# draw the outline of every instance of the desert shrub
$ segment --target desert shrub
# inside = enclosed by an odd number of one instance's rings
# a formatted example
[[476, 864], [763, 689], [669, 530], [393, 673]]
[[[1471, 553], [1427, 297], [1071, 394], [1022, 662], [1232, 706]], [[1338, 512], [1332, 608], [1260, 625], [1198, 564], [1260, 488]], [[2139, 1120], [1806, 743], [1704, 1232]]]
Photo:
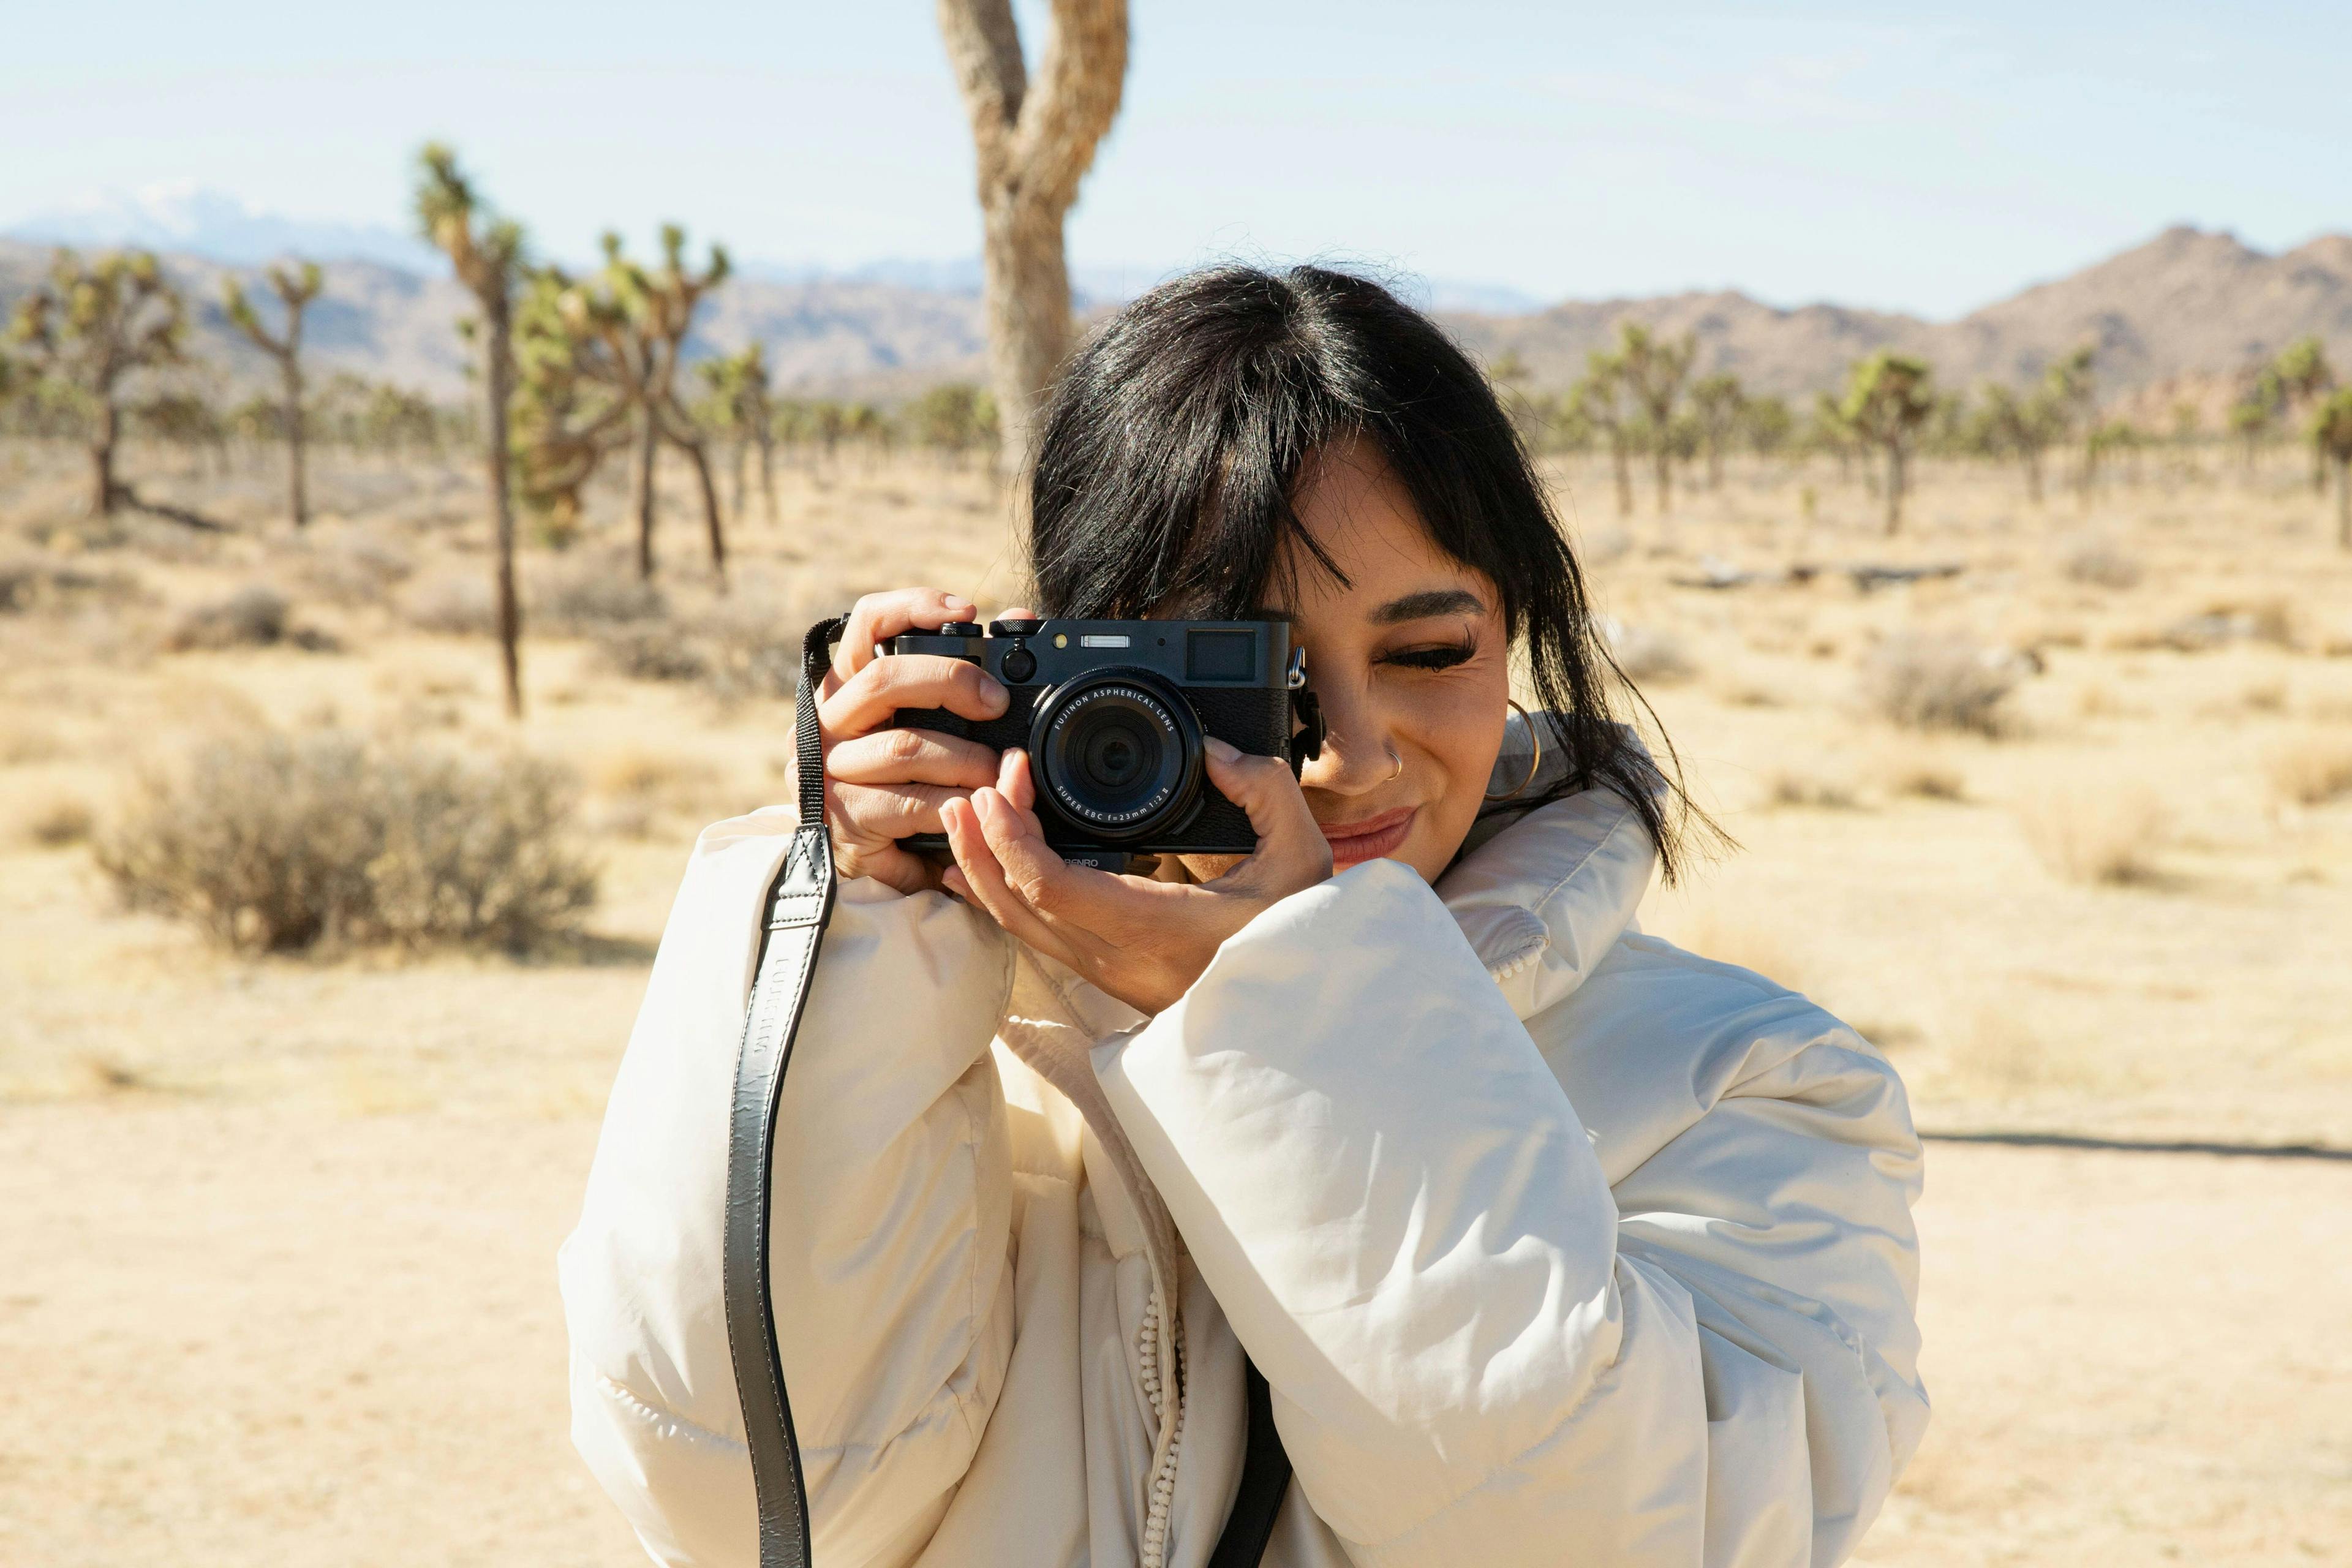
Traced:
[[57, 563], [26, 554], [0, 561], [0, 615], [126, 605], [147, 596], [140, 579], [125, 571], [95, 571]]
[[2051, 870], [2067, 880], [2088, 884], [2129, 885], [2154, 881], [2157, 874], [2156, 858], [2167, 837], [2169, 816], [2146, 789], [2126, 784], [2107, 785], [2074, 784], [2046, 790], [2030, 798], [2019, 810], [2020, 822], [2030, 846]]
[[2007, 728], [2005, 705], [2022, 672], [2016, 658], [1958, 635], [1931, 636], [1906, 632], [1885, 639], [1865, 655], [1862, 675], [1863, 695], [1871, 710], [1906, 728], [1956, 731], [1996, 736]]
[[333, 730], [296, 736], [250, 730], [202, 743], [176, 768], [149, 770], [136, 781], [124, 814], [97, 841], [98, 860], [130, 904], [194, 921], [212, 939], [238, 950], [283, 952], [326, 942], [480, 942], [520, 950], [571, 927], [593, 900], [596, 876], [570, 845], [574, 800], [569, 775], [543, 761], [518, 756], [484, 763], [406, 744], [371, 743]]
[[2352, 739], [2316, 736], [2279, 747], [2266, 758], [2266, 771], [2274, 795], [2283, 801], [2306, 806], [2318, 806], [2352, 795]]
[[379, 603], [414, 574], [414, 562], [394, 542], [365, 532], [345, 531], [316, 540], [299, 566], [304, 581], [326, 597], [337, 603], [355, 605]]
[[23, 820], [24, 837], [31, 843], [45, 848], [61, 848], [83, 842], [89, 837], [95, 822], [89, 805], [78, 796], [61, 794], [49, 796], [33, 805]]
[[474, 574], [441, 574], [415, 584], [406, 595], [401, 604], [402, 617], [420, 630], [451, 636], [496, 636], [497, 609], [490, 584]]
[[1939, 760], [1922, 756], [1906, 756], [1891, 760], [1885, 771], [1885, 787], [1894, 795], [1957, 803], [1966, 799], [1966, 776], [1959, 769]]
[[575, 633], [600, 626], [629, 625], [662, 617], [668, 612], [665, 598], [656, 588], [637, 576], [615, 569], [582, 566], [553, 575], [532, 603], [535, 619], [554, 629]]
[[1768, 803], [1775, 807], [1838, 810], [1858, 809], [1861, 805], [1858, 791], [1850, 781], [1784, 769], [1775, 773], [1768, 782]]
[[289, 632], [291, 605], [286, 595], [269, 585], [256, 584], [243, 587], [220, 599], [194, 606], [183, 613], [167, 636], [166, 646], [175, 651], [271, 646], [284, 639]]
[[2144, 569], [2139, 560], [2110, 541], [2094, 540], [2079, 543], [2067, 556], [2063, 566], [2067, 576], [2077, 583], [2113, 589], [2126, 589], [2136, 586], [2144, 577]]
[[1691, 678], [1697, 668], [1679, 636], [1657, 628], [1625, 625], [1612, 618], [1603, 620], [1601, 629], [1610, 653], [1626, 678], [1636, 682], [1668, 684]]
[[610, 630], [597, 639], [597, 658], [604, 667], [627, 679], [652, 681], [689, 681], [701, 679], [710, 669], [705, 653], [673, 626], [626, 626]]

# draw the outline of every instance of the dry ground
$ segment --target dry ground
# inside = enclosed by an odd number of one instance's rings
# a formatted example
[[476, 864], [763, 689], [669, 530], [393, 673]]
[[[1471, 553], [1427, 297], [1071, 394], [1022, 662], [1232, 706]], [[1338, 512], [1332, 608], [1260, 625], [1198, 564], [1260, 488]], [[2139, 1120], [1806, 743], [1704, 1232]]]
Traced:
[[[0, 562], [33, 560], [69, 578], [47, 601], [0, 617], [0, 1347], [14, 1373], [0, 1415], [0, 1562], [628, 1563], [630, 1541], [566, 1451], [552, 1251], [572, 1215], [602, 1100], [695, 822], [772, 797], [788, 744], [785, 706], [698, 682], [624, 679], [586, 636], [535, 639], [527, 649], [532, 710], [518, 730], [499, 718], [490, 651], [478, 637], [423, 629], [485, 566], [463, 473], [329, 463], [312, 538], [268, 523], [268, 474], [180, 486], [242, 531], [218, 541], [145, 523], [96, 537], [72, 521], [73, 475], [59, 455], [0, 449]], [[1800, 984], [1863, 1026], [1906, 1071], [1923, 1126], [2352, 1146], [2352, 794], [2306, 802], [2352, 734], [2352, 573], [2284, 466], [2263, 485], [2176, 479], [2030, 510], [2004, 475], [1930, 473], [1904, 541], [1880, 542], [1867, 497], [1830, 476], [1737, 475], [1725, 491], [1621, 522], [1597, 473], [1560, 475], [1573, 524], [1696, 790], [1745, 848], [1650, 904], [1651, 927]], [[2352, 1163], [1937, 1144], [1921, 1213], [1933, 1432], [1864, 1553], [1874, 1563], [2352, 1560], [2352, 1361], [2340, 1330], [2352, 1306]], [[226, 725], [329, 721], [484, 749], [520, 744], [577, 766], [605, 889], [585, 940], [527, 961], [456, 953], [232, 959], [158, 918], [121, 912], [80, 842], [136, 762]], [[784, 477], [784, 527], [746, 522], [727, 605], [711, 595], [682, 505], [666, 536], [665, 581], [677, 624], [799, 623], [859, 588], [925, 580], [1001, 603], [1017, 582], [1001, 503], [982, 476], [908, 458]], [[2036, 657], [1999, 736], [1917, 734], [1872, 715], [1857, 694], [1881, 638], [1950, 629]], [[275, 583], [342, 650], [163, 651], [182, 614], [255, 582]], [[1843, 580], [1688, 588], [1710, 556], [1738, 565], [1954, 561], [1959, 577], [1864, 595]], [[526, 578], [545, 603], [620, 547], [609, 494], [570, 553], [528, 552]], [[2051, 845], [2065, 831], [2127, 851], [2124, 881], [2072, 880]], [[2180, 652], [2162, 637], [2210, 610], [2238, 612], [2219, 646]]]

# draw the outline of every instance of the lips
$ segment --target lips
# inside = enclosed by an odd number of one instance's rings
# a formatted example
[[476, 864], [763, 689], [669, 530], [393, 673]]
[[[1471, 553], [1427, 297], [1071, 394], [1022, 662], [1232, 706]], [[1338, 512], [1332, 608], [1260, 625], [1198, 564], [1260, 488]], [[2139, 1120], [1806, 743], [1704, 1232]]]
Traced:
[[1354, 865], [1391, 854], [1410, 833], [1418, 807], [1402, 807], [1355, 822], [1319, 825], [1331, 848], [1335, 873]]

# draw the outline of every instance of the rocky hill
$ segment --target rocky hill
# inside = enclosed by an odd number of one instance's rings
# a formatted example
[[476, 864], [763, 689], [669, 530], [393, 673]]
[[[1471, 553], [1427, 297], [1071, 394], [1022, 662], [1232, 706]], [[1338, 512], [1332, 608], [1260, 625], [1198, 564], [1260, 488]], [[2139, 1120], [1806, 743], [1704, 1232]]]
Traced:
[[[1699, 337], [1701, 370], [1732, 370], [1757, 389], [1798, 395], [1838, 384], [1852, 360], [1882, 346], [1924, 354], [1946, 385], [2029, 379], [2053, 358], [2086, 341], [2097, 346], [2100, 384], [2109, 396], [2141, 401], [2221, 386], [2245, 365], [2307, 332], [2320, 335], [2339, 364], [2352, 366], [2352, 236], [2330, 235], [2276, 257], [2253, 250], [2230, 234], [2179, 226], [2104, 262], [1947, 322], [1823, 304], [1780, 310], [1732, 291], [1560, 304], [1522, 315], [1446, 313], [1447, 323], [1482, 357], [1517, 353], [1539, 387], [1565, 386], [1627, 319]], [[877, 279], [783, 279], [740, 276], [716, 293], [697, 341], [704, 351], [726, 352], [753, 339], [765, 342], [781, 387], [794, 393], [890, 396], [940, 379], [978, 377], [983, 339], [976, 295]], [[464, 296], [450, 281], [376, 261], [332, 262], [308, 334], [322, 371], [347, 370], [453, 398], [464, 387], [464, 359], [452, 325], [464, 310]], [[265, 366], [231, 330], [219, 305], [222, 276], [253, 270], [175, 254], [165, 258], [194, 305], [199, 352], [233, 382], [259, 384]], [[49, 253], [41, 246], [0, 239], [0, 310], [39, 276]]]
[[1451, 323], [1465, 342], [1487, 358], [1517, 353], [1539, 385], [1563, 385], [1582, 370], [1588, 352], [1612, 342], [1620, 320], [1636, 320], [1675, 333], [1696, 333], [1701, 371], [1734, 371], [1753, 388], [1794, 395], [1837, 385], [1852, 360], [1883, 346], [1923, 355], [1947, 386], [2031, 379], [2053, 358], [2085, 342], [2095, 345], [2101, 389], [2113, 396], [2227, 378], [2304, 334], [2318, 333], [2338, 364], [2352, 366], [2352, 236], [2329, 235], [2276, 257], [2253, 250], [2228, 233], [2178, 227], [2063, 279], [2037, 285], [1955, 321], [1942, 322], [1825, 304], [1782, 310], [1733, 291], [1563, 304], [1528, 317], [1454, 317]]

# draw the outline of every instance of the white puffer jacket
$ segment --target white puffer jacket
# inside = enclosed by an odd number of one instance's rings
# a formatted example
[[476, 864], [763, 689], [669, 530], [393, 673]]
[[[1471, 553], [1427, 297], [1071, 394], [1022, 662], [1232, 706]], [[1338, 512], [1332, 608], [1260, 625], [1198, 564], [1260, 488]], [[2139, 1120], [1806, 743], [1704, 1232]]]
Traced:
[[[1202, 1568], [1233, 1503], [1244, 1447], [1244, 1348], [1267, 1379], [1295, 1478], [1265, 1561], [1270, 1568], [1835, 1563], [1853, 1549], [1919, 1439], [1928, 1410], [1915, 1368], [1916, 1142], [1897, 1076], [1871, 1045], [1799, 994], [1635, 931], [1654, 853], [1633, 812], [1597, 791], [1542, 806], [1472, 848], [1433, 889], [1402, 864], [1371, 861], [1280, 902], [1230, 940], [1181, 1002], [1150, 1021], [1034, 956], [948, 897], [844, 885], [783, 1095], [772, 1273], [822, 1568]], [[560, 1262], [572, 1339], [575, 1443], [657, 1561], [734, 1568], [756, 1563], [754, 1503], [721, 1309], [720, 1237], [728, 1105], [761, 903], [793, 819], [772, 811], [712, 826], [697, 845], [613, 1097], [579, 1226]]]

